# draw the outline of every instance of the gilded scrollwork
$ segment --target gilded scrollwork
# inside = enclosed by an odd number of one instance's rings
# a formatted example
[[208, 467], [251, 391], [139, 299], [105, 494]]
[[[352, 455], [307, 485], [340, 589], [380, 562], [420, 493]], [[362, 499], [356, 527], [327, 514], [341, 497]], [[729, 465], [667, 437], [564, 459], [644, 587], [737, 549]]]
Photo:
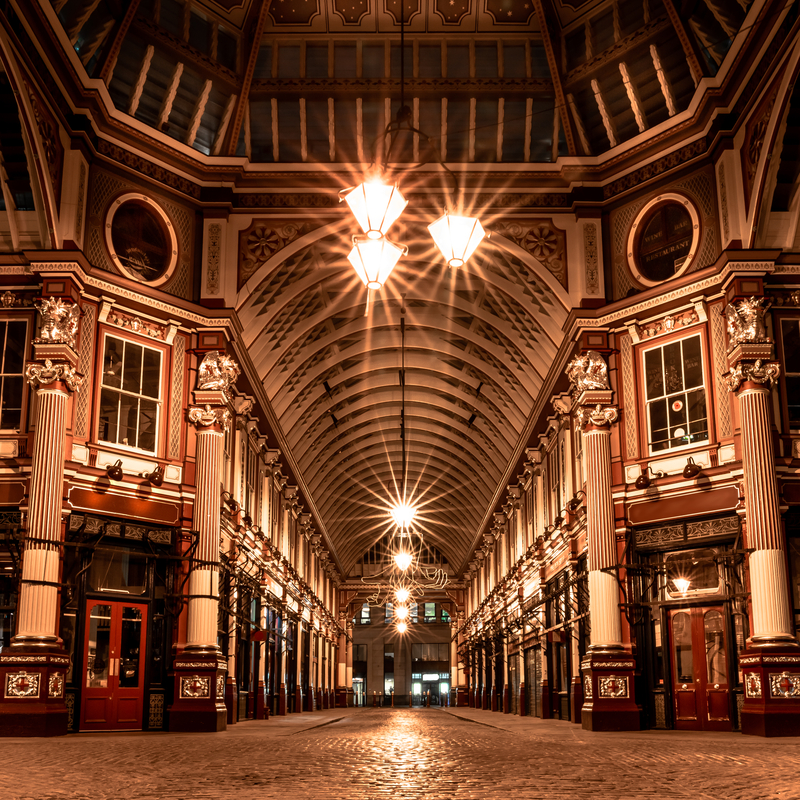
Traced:
[[737, 303], [729, 303], [726, 307], [725, 311], [727, 322], [729, 342], [729, 349], [733, 349], [736, 345], [744, 343], [768, 343], [772, 340], [767, 336], [764, 316], [770, 305], [765, 298], [750, 297]]
[[593, 408], [589, 407], [582, 407], [575, 415], [580, 427], [590, 424], [596, 427], [601, 427], [609, 425], [617, 420], [619, 415], [617, 407], [613, 406], [607, 406], [603, 407], [600, 403]]
[[38, 697], [40, 692], [40, 679], [41, 675], [38, 673], [28, 673], [25, 671], [20, 671], [16, 673], [9, 672], [6, 676], [5, 697], [10, 698], [25, 698]]
[[29, 384], [37, 388], [42, 386], [46, 386], [58, 381], [64, 382], [71, 391], [78, 391], [84, 379], [71, 365], [64, 363], [53, 363], [49, 358], [42, 364], [37, 362], [29, 363], [26, 368], [25, 375]]
[[228, 430], [231, 423], [231, 415], [228, 409], [220, 407], [213, 407], [208, 404], [203, 407], [197, 406], [190, 407], [188, 414], [189, 421], [200, 427], [209, 427], [213, 425], [219, 425], [224, 430]]
[[231, 385], [235, 382], [241, 372], [237, 363], [229, 356], [218, 351], [206, 352], [198, 370], [197, 390], [221, 390], [226, 396], [229, 395]]
[[723, 378], [725, 384], [730, 391], [737, 391], [743, 382], [749, 382], [767, 385], [771, 388], [780, 375], [780, 365], [776, 362], [764, 362], [759, 358], [754, 363], [740, 362], [727, 374]]
[[578, 356], [569, 363], [566, 372], [573, 387], [573, 391], [576, 396], [587, 390], [609, 390], [608, 371], [607, 364], [598, 351], [590, 350], [586, 354]]
[[81, 312], [78, 305], [72, 303], [68, 304], [56, 297], [49, 297], [34, 301], [35, 306], [43, 316], [41, 329], [36, 341], [42, 343], [64, 343], [75, 349], [78, 324]]

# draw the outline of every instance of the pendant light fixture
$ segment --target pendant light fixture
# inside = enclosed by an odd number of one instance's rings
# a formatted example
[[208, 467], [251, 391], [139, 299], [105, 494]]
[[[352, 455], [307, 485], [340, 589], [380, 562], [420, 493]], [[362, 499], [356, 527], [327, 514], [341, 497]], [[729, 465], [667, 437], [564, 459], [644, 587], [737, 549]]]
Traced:
[[[339, 194], [339, 200], [347, 202], [365, 236], [353, 236], [353, 247], [348, 258], [367, 289], [379, 289], [387, 279], [400, 257], [408, 253], [408, 248], [392, 243], [385, 239], [386, 232], [409, 204], [397, 185], [388, 176], [390, 172], [403, 172], [418, 168], [432, 161], [440, 166], [452, 180], [454, 202], [450, 203], [442, 216], [427, 228], [449, 267], [455, 268], [462, 267], [487, 234], [477, 217], [466, 216], [456, 211], [461, 202], [461, 192], [456, 174], [445, 165], [433, 138], [414, 126], [411, 109], [405, 104], [404, 86], [405, 60], [404, 31], [404, 6], [400, 3], [400, 107], [394, 120], [390, 121], [373, 145], [373, 158], [370, 177], [359, 185], [342, 190]], [[393, 149], [398, 142], [415, 136], [427, 144], [428, 159], [409, 168], [391, 167]], [[376, 243], [385, 243], [385, 247], [372, 246]], [[381, 159], [377, 158], [379, 144]]]

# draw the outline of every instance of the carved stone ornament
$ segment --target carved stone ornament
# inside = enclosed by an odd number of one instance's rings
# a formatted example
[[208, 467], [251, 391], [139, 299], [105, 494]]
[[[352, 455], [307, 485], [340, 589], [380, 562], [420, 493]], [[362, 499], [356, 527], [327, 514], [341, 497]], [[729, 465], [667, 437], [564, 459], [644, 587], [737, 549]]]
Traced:
[[36, 342], [64, 343], [75, 349], [78, 329], [78, 322], [81, 312], [77, 304], [68, 304], [58, 298], [50, 297], [35, 301], [35, 305], [42, 315], [43, 319], [41, 329]]
[[752, 698], [757, 699], [762, 697], [762, 687], [761, 678], [758, 673], [745, 673], [744, 682], [745, 696], [748, 698]]
[[592, 679], [590, 675], [586, 674], [584, 676], [584, 697], [587, 701], [593, 699]]
[[56, 672], [51, 674], [50, 674], [48, 682], [48, 697], [53, 698], [59, 698], [64, 696], [64, 674], [60, 672]]
[[229, 395], [230, 386], [235, 382], [241, 372], [237, 363], [230, 357], [218, 351], [211, 351], [206, 354], [198, 369], [197, 390], [221, 390], [224, 394]]
[[180, 681], [180, 694], [181, 698], [197, 699], [210, 697], [210, 678], [195, 675], [190, 677], [182, 677]]
[[750, 382], [760, 384], [765, 384], [772, 387], [780, 374], [780, 365], [776, 362], [770, 362], [764, 363], [760, 358], [752, 364], [745, 362], [740, 362], [727, 374], [723, 378], [725, 384], [730, 391], [737, 391], [743, 382]]
[[784, 672], [780, 674], [773, 674], [769, 676], [770, 682], [770, 693], [773, 698], [780, 698], [787, 699], [800, 697], [800, 674], [795, 674]]
[[619, 413], [617, 407], [613, 406], [608, 406], [604, 407], [598, 403], [595, 408], [585, 407], [581, 408], [576, 414], [576, 418], [580, 426], [582, 427], [588, 424], [598, 427], [609, 425], [617, 420]]
[[628, 676], [611, 676], [603, 676], [598, 679], [598, 688], [600, 697], [613, 698], [629, 698], [628, 680]]
[[223, 674], [219, 674], [216, 679], [216, 699], [224, 701], [225, 695], [225, 678]]
[[39, 697], [40, 689], [40, 673], [28, 673], [24, 671], [16, 673], [7, 673], [6, 677], [5, 698], [26, 698]]
[[188, 414], [189, 421], [201, 427], [209, 427], [216, 424], [220, 426], [224, 430], [228, 430], [231, 423], [231, 414], [227, 409], [220, 407], [213, 407], [208, 404], [203, 407], [195, 406], [190, 407]]
[[78, 391], [83, 382], [84, 378], [76, 372], [75, 368], [66, 363], [53, 363], [50, 359], [46, 359], [44, 364], [34, 362], [27, 365], [25, 372], [26, 379], [34, 387], [46, 386], [58, 381], [63, 381], [71, 391]]
[[766, 334], [764, 316], [770, 305], [765, 298], [750, 297], [735, 304], [729, 303], [726, 307], [725, 312], [727, 321], [729, 344], [729, 351], [739, 344], [744, 343], [768, 343], [772, 341]]
[[578, 356], [568, 364], [566, 372], [573, 387], [573, 392], [576, 397], [586, 390], [609, 389], [608, 369], [605, 361], [598, 351], [590, 350], [584, 355]]

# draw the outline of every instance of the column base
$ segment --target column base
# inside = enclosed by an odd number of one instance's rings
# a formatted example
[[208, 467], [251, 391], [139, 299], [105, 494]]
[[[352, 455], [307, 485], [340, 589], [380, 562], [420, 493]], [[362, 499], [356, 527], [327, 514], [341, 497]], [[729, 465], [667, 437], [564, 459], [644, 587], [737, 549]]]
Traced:
[[739, 662], [743, 672], [744, 698], [740, 721], [742, 734], [769, 737], [800, 736], [800, 648], [790, 642], [782, 642], [771, 646], [753, 647], [757, 644], [754, 640], [740, 656]]
[[287, 716], [287, 703], [286, 688], [282, 683], [278, 691], [277, 706], [277, 714], [280, 716]]
[[169, 710], [169, 731], [174, 732], [214, 732], [226, 730], [228, 711], [226, 704], [226, 662], [213, 654], [196, 654], [184, 651], [176, 660], [174, 666], [175, 690], [174, 695], [175, 699]]
[[504, 714], [509, 714], [511, 709], [510, 697], [510, 693], [508, 685], [505, 685], [503, 689], [502, 706], [502, 710]]
[[519, 696], [518, 700], [519, 704], [518, 706], [519, 716], [528, 716], [527, 698], [527, 694], [525, 682], [521, 682], [519, 688]]
[[581, 714], [582, 729], [594, 731], [625, 731], [641, 729], [641, 709], [635, 704], [634, 687], [635, 660], [628, 654], [622, 651], [616, 653], [593, 653], [586, 657], [581, 665], [584, 699]]
[[255, 697], [255, 719], [260, 720], [265, 719], [269, 719], [269, 709], [266, 700], [266, 696], [265, 687], [263, 681], [259, 681]]
[[547, 679], [543, 679], [542, 682], [541, 709], [542, 719], [549, 719], [553, 718], [552, 700], [549, 682]]
[[295, 702], [294, 707], [295, 713], [301, 713], [305, 710], [304, 701], [304, 692], [300, 687], [296, 687], [295, 694]]
[[581, 710], [584, 702], [584, 694], [583, 685], [580, 677], [574, 677], [570, 689], [570, 694], [571, 722], [577, 724], [582, 724]]
[[70, 661], [68, 654], [59, 645], [28, 645], [14, 645], [0, 655], [0, 737], [50, 737], [66, 735], [68, 731], [68, 712], [65, 700], [65, 680]]
[[338, 687], [335, 692], [335, 708], [342, 708], [353, 707], [354, 703], [354, 693], [351, 687]]
[[469, 690], [465, 687], [456, 687], [454, 692], [453, 705], [456, 707], [469, 707], [470, 704], [469, 699]]

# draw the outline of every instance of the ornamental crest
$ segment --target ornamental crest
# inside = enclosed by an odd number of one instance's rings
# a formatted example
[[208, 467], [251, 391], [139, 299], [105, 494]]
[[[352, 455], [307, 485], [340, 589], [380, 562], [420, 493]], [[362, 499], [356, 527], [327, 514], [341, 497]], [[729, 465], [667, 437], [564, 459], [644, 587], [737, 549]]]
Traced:
[[48, 697], [53, 698], [61, 698], [64, 694], [64, 674], [60, 672], [50, 673], [48, 681]]
[[573, 391], [576, 396], [587, 390], [600, 390], [609, 389], [608, 372], [606, 363], [598, 351], [590, 350], [584, 355], [578, 356], [569, 363], [566, 372], [573, 386]]
[[40, 688], [40, 673], [28, 673], [24, 671], [16, 673], [7, 673], [6, 678], [5, 697], [10, 698], [30, 698], [39, 696]]
[[628, 676], [616, 676], [610, 675], [608, 676], [603, 676], [598, 679], [599, 696], [609, 698], [629, 698], [628, 683]]
[[772, 697], [788, 699], [800, 697], [800, 674], [792, 674], [784, 671], [783, 673], [770, 675], [770, 692]]
[[764, 316], [769, 307], [764, 298], [751, 297], [734, 304], [729, 302], [725, 311], [727, 322], [729, 345], [729, 350], [742, 343], [768, 343], [772, 341], [766, 334]]
[[75, 349], [78, 329], [78, 321], [81, 313], [78, 304], [68, 304], [58, 298], [50, 297], [33, 302], [42, 315], [43, 319], [37, 342], [64, 343]]
[[775, 362], [764, 362], [760, 358], [752, 364], [745, 362], [740, 362], [728, 373], [723, 378], [724, 382], [730, 391], [736, 391], [743, 382], [750, 382], [772, 386], [779, 376], [780, 372], [780, 365]]
[[201, 677], [196, 675], [189, 677], [181, 677], [180, 686], [180, 696], [183, 698], [196, 699], [210, 697], [210, 677]]
[[241, 371], [237, 363], [230, 357], [218, 351], [211, 351], [206, 354], [198, 369], [197, 390], [220, 390], [228, 396], [231, 385], [236, 381]]
[[746, 673], [744, 680], [745, 696], [748, 698], [753, 698], [757, 699], [762, 697], [762, 689], [761, 678], [758, 673]]

